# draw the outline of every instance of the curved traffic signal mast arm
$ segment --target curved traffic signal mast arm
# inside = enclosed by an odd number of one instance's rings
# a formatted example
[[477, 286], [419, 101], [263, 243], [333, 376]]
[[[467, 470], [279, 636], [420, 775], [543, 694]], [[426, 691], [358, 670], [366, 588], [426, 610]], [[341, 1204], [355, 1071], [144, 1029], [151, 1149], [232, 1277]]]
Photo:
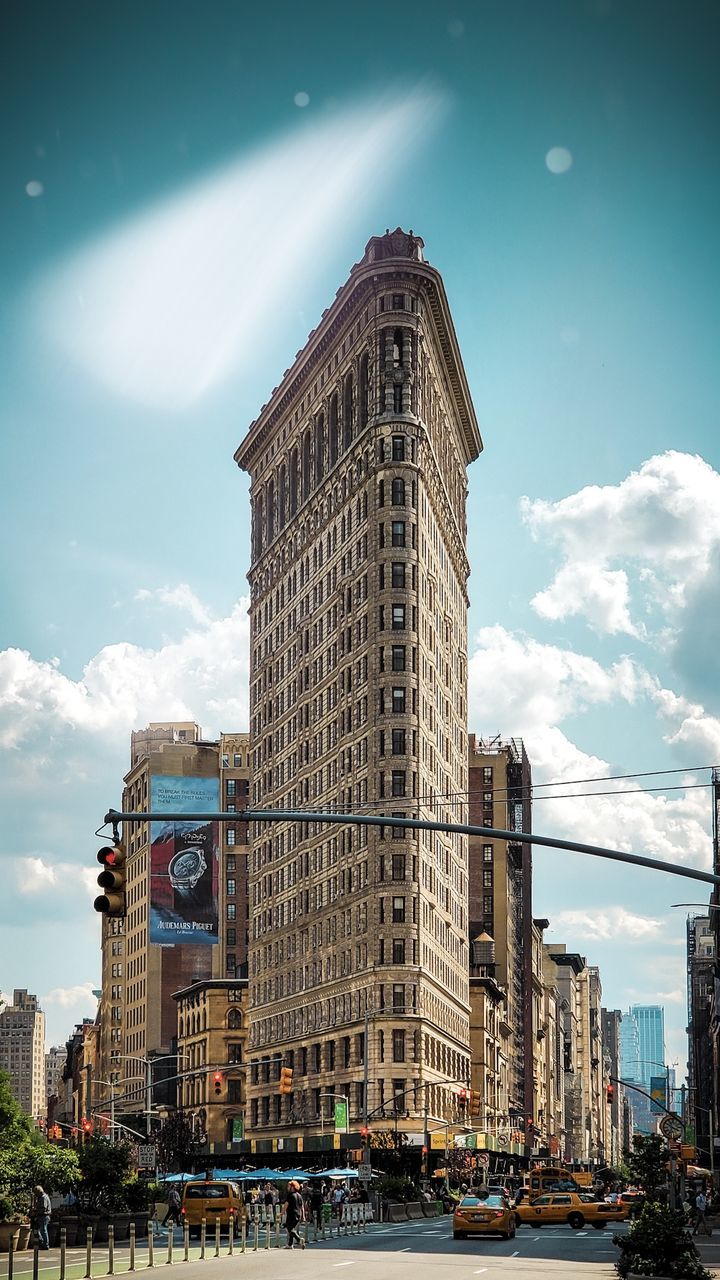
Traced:
[[[471, 824], [461, 824], [383, 815], [345, 814], [305, 811], [259, 810], [246, 809], [234, 812], [198, 813], [162, 813], [163, 821], [211, 821], [235, 823], [244, 822], [308, 822], [329, 824], [405, 828], [415, 830], [429, 830], [501, 839], [517, 844], [530, 844], [572, 851], [660, 871], [720, 886], [720, 875], [656, 859], [599, 846], [517, 831], [511, 831]], [[156, 821], [159, 815], [146, 812], [122, 812], [110, 809], [105, 815], [104, 823]]]

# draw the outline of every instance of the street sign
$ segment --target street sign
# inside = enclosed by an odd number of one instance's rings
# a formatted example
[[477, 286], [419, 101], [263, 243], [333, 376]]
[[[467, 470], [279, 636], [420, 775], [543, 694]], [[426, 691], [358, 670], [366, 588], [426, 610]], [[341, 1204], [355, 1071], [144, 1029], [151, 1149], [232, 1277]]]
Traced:
[[146, 1144], [137, 1146], [137, 1160], [138, 1168], [147, 1169], [154, 1169], [156, 1165], [156, 1148], [154, 1144]]
[[497, 1140], [498, 1146], [503, 1147], [508, 1146], [510, 1142], [510, 1133], [502, 1132], [497, 1134]]
[[681, 1118], [677, 1115], [673, 1113], [664, 1115], [659, 1124], [659, 1128], [662, 1136], [669, 1140], [681, 1138], [684, 1133], [684, 1124]]

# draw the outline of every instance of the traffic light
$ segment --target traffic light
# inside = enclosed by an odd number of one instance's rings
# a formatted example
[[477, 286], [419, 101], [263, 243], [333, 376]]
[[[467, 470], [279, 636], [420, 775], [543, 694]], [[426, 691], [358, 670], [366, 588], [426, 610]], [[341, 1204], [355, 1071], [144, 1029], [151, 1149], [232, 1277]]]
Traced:
[[367, 1147], [368, 1145], [370, 1131], [368, 1126], [364, 1126], [360, 1128], [360, 1133], [363, 1147]]
[[460, 1107], [465, 1108], [467, 1104], [468, 1094], [468, 1089], [464, 1088], [460, 1088], [458, 1096], [459, 1102]]
[[221, 1095], [223, 1086], [223, 1073], [217, 1069], [214, 1073], [214, 1094], [217, 1098]]
[[293, 1068], [284, 1066], [280, 1070], [279, 1089], [280, 1094], [290, 1094], [293, 1090]]
[[482, 1106], [482, 1099], [480, 1091], [476, 1090], [469, 1090], [470, 1114], [473, 1116], [478, 1116], [481, 1114]]
[[120, 841], [115, 841], [113, 845], [104, 847], [97, 852], [97, 860], [104, 867], [97, 879], [97, 883], [104, 892], [94, 900], [94, 910], [110, 917], [123, 917], [126, 911], [126, 899], [125, 895], [126, 877], [125, 865], [126, 859], [126, 849]]
[[608, 1103], [612, 1103], [614, 1099], [614, 1085], [608, 1083], [606, 1093], [606, 1099]]
[[93, 1121], [88, 1117], [83, 1118], [81, 1123], [82, 1131], [84, 1135], [89, 1136], [93, 1133]]

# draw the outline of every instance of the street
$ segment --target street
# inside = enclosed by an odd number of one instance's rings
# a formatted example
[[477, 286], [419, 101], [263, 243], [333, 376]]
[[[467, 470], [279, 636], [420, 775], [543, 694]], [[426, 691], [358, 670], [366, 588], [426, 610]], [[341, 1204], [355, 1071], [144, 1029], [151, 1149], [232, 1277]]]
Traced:
[[[347, 1270], [354, 1280], [376, 1280], [397, 1275], [398, 1280], [413, 1280], [458, 1280], [478, 1276], [505, 1276], [509, 1280], [527, 1280], [531, 1277], [593, 1277], [597, 1280], [610, 1280], [616, 1276], [613, 1265], [618, 1253], [612, 1243], [613, 1229], [576, 1231], [568, 1227], [520, 1228], [514, 1240], [485, 1239], [453, 1241], [450, 1217], [400, 1224], [371, 1224], [367, 1233], [309, 1243], [304, 1251], [272, 1248], [240, 1253], [238, 1245], [231, 1259], [224, 1241], [220, 1258], [209, 1256], [200, 1262], [197, 1244], [192, 1246], [189, 1263], [183, 1261], [182, 1234], [178, 1229], [174, 1235], [174, 1262], [182, 1267], [187, 1280], [224, 1279], [229, 1266], [246, 1274], [249, 1280], [303, 1280], [330, 1277]], [[703, 1263], [720, 1271], [720, 1233], [716, 1240], [696, 1240]], [[85, 1250], [67, 1250], [66, 1280], [77, 1280], [85, 1274]], [[59, 1273], [58, 1250], [39, 1256], [39, 1275], [48, 1280]], [[93, 1254], [93, 1276], [108, 1275], [108, 1246], [99, 1245]], [[32, 1276], [32, 1252], [14, 1256], [14, 1277]], [[166, 1266], [167, 1232], [155, 1239], [155, 1267]], [[120, 1275], [128, 1270], [127, 1245], [116, 1246], [114, 1272]], [[136, 1270], [147, 1269], [147, 1246], [139, 1244], [136, 1257]], [[1, 1255], [0, 1276], [7, 1276], [7, 1255]]]

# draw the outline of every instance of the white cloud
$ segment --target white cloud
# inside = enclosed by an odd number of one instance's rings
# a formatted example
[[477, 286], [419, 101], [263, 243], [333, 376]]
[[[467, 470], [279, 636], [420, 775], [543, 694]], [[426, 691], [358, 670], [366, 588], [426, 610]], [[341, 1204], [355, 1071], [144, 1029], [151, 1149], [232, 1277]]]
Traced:
[[186, 582], [173, 587], [165, 586], [153, 590], [145, 588], [139, 589], [135, 594], [135, 599], [144, 602], [155, 601], [160, 604], [174, 608], [189, 615], [197, 623], [206, 627], [211, 620], [211, 615]]
[[[424, 87], [380, 98], [293, 131], [290, 136], [224, 168], [103, 237], [39, 282], [31, 297], [31, 316], [84, 370], [122, 396], [164, 409], [184, 408], [233, 371], [253, 361], [279, 311], [287, 312], [290, 296], [299, 296], [330, 242], [365, 214], [379, 191], [396, 178], [399, 153], [403, 164], [445, 111], [446, 99], [436, 90]], [[391, 138], [402, 138], [401, 149], [386, 145]]]
[[66, 988], [54, 988], [40, 997], [40, 1003], [46, 1013], [57, 1007], [64, 1009], [85, 1009], [85, 1016], [95, 1016], [97, 1005], [97, 999], [93, 994], [93, 989], [97, 989], [95, 983], [89, 981]]
[[622, 906], [594, 907], [592, 911], [574, 910], [564, 910], [554, 913], [551, 920], [551, 930], [561, 929], [563, 938], [567, 935], [571, 938], [570, 947], [574, 936], [581, 942], [585, 939], [617, 939], [621, 941], [642, 941], [658, 936], [662, 926], [661, 920], [632, 913]]
[[[688, 596], [707, 575], [720, 539], [720, 475], [699, 456], [672, 451], [651, 458], [617, 485], [589, 486], [556, 502], [522, 499], [521, 513], [534, 538], [559, 547], [565, 559], [549, 587], [537, 593], [531, 603], [541, 616], [555, 620], [582, 614], [598, 631], [644, 635], [647, 617], [657, 609], [672, 622], [683, 608]], [[641, 617], [631, 617], [632, 596]], [[632, 590], [627, 571], [634, 571]]]
[[11, 860], [16, 888], [19, 895], [23, 897], [31, 897], [47, 893], [48, 885], [53, 887], [53, 899], [57, 902], [57, 893], [63, 891], [76, 897], [78, 885], [93, 899], [98, 893], [96, 878], [98, 869], [79, 867], [75, 864], [55, 861], [51, 855], [32, 855], [17, 857]]
[[[687, 704], [662, 690], [644, 668], [625, 657], [605, 668], [595, 659], [493, 626], [478, 631], [469, 663], [470, 728], [482, 727], [482, 733], [523, 738], [532, 767], [534, 783], [558, 782], [555, 788], [536, 791], [534, 826], [541, 833], [706, 868], [710, 862], [709, 807], [705, 790], [680, 791], [672, 795], [652, 794], [631, 780], [611, 780], [609, 762], [578, 747], [561, 728], [564, 721], [600, 706], [631, 704], [644, 700], [661, 708], [671, 742], [688, 732]], [[586, 785], [572, 786], [571, 779], [603, 779], [594, 789], [612, 794], [591, 796]], [[714, 722], [698, 706], [693, 724], [710, 732]]]
[[[71, 680], [60, 671], [58, 662], [39, 662], [24, 650], [10, 649], [0, 652], [0, 746], [17, 747], [41, 726], [49, 733], [66, 726], [92, 734], [117, 735], [154, 719], [196, 719], [208, 733], [233, 728], [241, 730], [247, 726], [248, 655], [247, 599], [240, 599], [228, 617], [192, 627], [181, 639], [153, 650], [126, 643], [107, 646], [88, 662], [79, 681]], [[207, 616], [198, 601], [195, 613]]]

